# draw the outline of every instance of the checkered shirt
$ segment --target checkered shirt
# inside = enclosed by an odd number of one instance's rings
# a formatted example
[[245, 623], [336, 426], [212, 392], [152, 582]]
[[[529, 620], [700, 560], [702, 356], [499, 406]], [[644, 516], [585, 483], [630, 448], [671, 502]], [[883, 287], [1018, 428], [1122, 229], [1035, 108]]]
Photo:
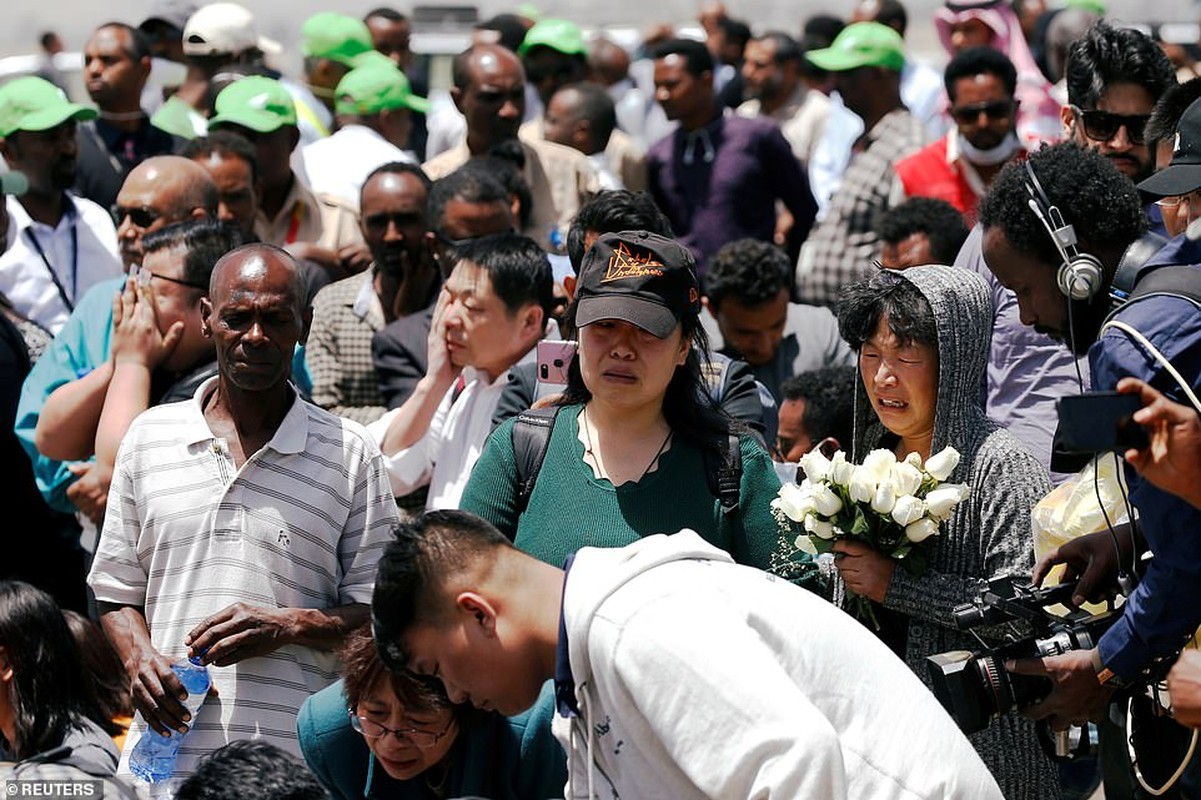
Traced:
[[305, 350], [305, 360], [312, 379], [312, 399], [315, 404], [341, 416], [366, 424], [380, 417], [387, 409], [379, 385], [371, 350], [372, 335], [385, 325], [383, 310], [372, 286], [374, 267], [366, 272], [340, 280], [321, 289], [314, 299], [312, 324]]
[[834, 305], [840, 297], [841, 288], [860, 279], [870, 272], [881, 254], [881, 247], [874, 229], [880, 217], [900, 194], [893, 165], [897, 161], [922, 147], [924, 143], [924, 129], [920, 120], [903, 108], [886, 114], [867, 134], [868, 146], [852, 157], [839, 189], [832, 198], [829, 213], [810, 234], [803, 247], [797, 273], [797, 286], [800, 302], [818, 305]]

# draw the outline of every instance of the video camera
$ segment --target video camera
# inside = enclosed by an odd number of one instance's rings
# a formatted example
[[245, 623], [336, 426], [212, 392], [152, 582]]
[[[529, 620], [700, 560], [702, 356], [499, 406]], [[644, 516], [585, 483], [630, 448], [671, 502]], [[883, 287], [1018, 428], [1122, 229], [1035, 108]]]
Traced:
[[[1113, 610], [1095, 616], [1075, 609], [1062, 617], [1047, 608], [1069, 601], [1075, 584], [1067, 583], [1042, 588], [1024, 584], [1012, 577], [1000, 577], [981, 582], [978, 595], [973, 601], [953, 608], [952, 615], [957, 628], [968, 632], [984, 626], [997, 626], [1003, 643], [977, 652], [952, 651], [929, 656], [927, 660], [935, 694], [965, 733], [974, 733], [987, 727], [991, 721], [1013, 709], [1022, 710], [1046, 696], [1053, 687], [1046, 677], [1010, 674], [1005, 668], [1005, 662], [1012, 659], [1053, 656], [1075, 650], [1090, 649], [1118, 616]], [[1040, 730], [1040, 738], [1049, 755], [1062, 758], [1078, 750], [1063, 738], [1053, 743], [1047, 730]]]

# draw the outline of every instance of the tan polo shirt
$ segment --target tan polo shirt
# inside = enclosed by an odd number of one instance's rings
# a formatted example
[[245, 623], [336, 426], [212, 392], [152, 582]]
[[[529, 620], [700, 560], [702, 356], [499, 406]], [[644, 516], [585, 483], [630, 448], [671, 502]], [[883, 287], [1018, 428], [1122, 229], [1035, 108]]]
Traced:
[[[523, 232], [551, 252], [563, 252], [568, 228], [578, 209], [600, 190], [598, 178], [587, 158], [576, 150], [538, 139], [529, 140], [523, 135], [519, 139], [526, 161], [523, 174], [531, 193], [532, 207], [529, 224]], [[432, 180], [441, 178], [463, 165], [470, 157], [466, 144], [461, 144], [438, 155], [422, 166]]]
[[316, 195], [294, 172], [292, 187], [279, 213], [270, 221], [260, 208], [256, 216], [254, 231], [261, 241], [282, 247], [297, 242], [310, 242], [337, 252], [341, 247], [363, 241], [356, 211], [338, 199], [326, 194]]

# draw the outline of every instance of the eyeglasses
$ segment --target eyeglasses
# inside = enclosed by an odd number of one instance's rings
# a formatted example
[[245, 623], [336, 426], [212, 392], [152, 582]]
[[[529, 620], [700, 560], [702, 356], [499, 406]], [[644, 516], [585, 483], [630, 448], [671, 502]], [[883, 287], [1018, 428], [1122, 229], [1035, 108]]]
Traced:
[[435, 744], [446, 735], [454, 721], [453, 714], [439, 733], [415, 728], [399, 729], [391, 729], [365, 716], [355, 714], [353, 709], [348, 709], [351, 727], [366, 738], [378, 739], [390, 734], [394, 735], [398, 740], [406, 741], [417, 747], [428, 747]]
[[139, 207], [125, 208], [114, 204], [110, 210], [115, 225], [119, 228], [128, 216], [134, 226], [141, 229], [149, 228], [156, 221], [162, 217], [161, 213], [149, 207]]
[[951, 109], [952, 116], [959, 124], [969, 124], [977, 121], [981, 113], [993, 120], [1012, 118], [1015, 104], [1009, 100], [980, 103], [966, 106], [958, 106]]
[[1128, 137], [1133, 144], [1140, 145], [1145, 143], [1145, 127], [1150, 115], [1122, 115], [1096, 110], [1084, 110], [1072, 104], [1070, 107], [1075, 115], [1082, 123], [1085, 134], [1091, 140], [1104, 142], [1112, 139], [1121, 127], [1125, 127]]
[[1199, 189], [1184, 195], [1165, 197], [1156, 200], [1155, 204], [1161, 208], [1175, 208], [1182, 204], [1187, 204], [1192, 208], [1201, 209], [1201, 189]]
[[135, 275], [137, 282], [143, 285], [148, 284], [151, 279], [158, 279], [179, 285], [199, 290], [207, 293], [209, 287], [202, 284], [184, 279], [176, 278], [152, 272], [140, 266], [135, 268]]

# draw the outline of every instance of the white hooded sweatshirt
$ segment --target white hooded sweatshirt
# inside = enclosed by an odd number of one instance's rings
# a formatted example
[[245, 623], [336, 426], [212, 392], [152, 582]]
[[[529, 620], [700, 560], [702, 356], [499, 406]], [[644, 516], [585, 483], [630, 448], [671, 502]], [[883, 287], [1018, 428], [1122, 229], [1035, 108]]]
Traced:
[[654, 535], [620, 549], [583, 548], [577, 555], [565, 583], [564, 614], [579, 717], [555, 718], [554, 730], [569, 755], [568, 798], [816, 798], [1002, 800], [999, 789], [965, 736], [909, 668], [865, 627], [823, 599], [764, 572], [739, 565], [688, 529], [672, 536]]

